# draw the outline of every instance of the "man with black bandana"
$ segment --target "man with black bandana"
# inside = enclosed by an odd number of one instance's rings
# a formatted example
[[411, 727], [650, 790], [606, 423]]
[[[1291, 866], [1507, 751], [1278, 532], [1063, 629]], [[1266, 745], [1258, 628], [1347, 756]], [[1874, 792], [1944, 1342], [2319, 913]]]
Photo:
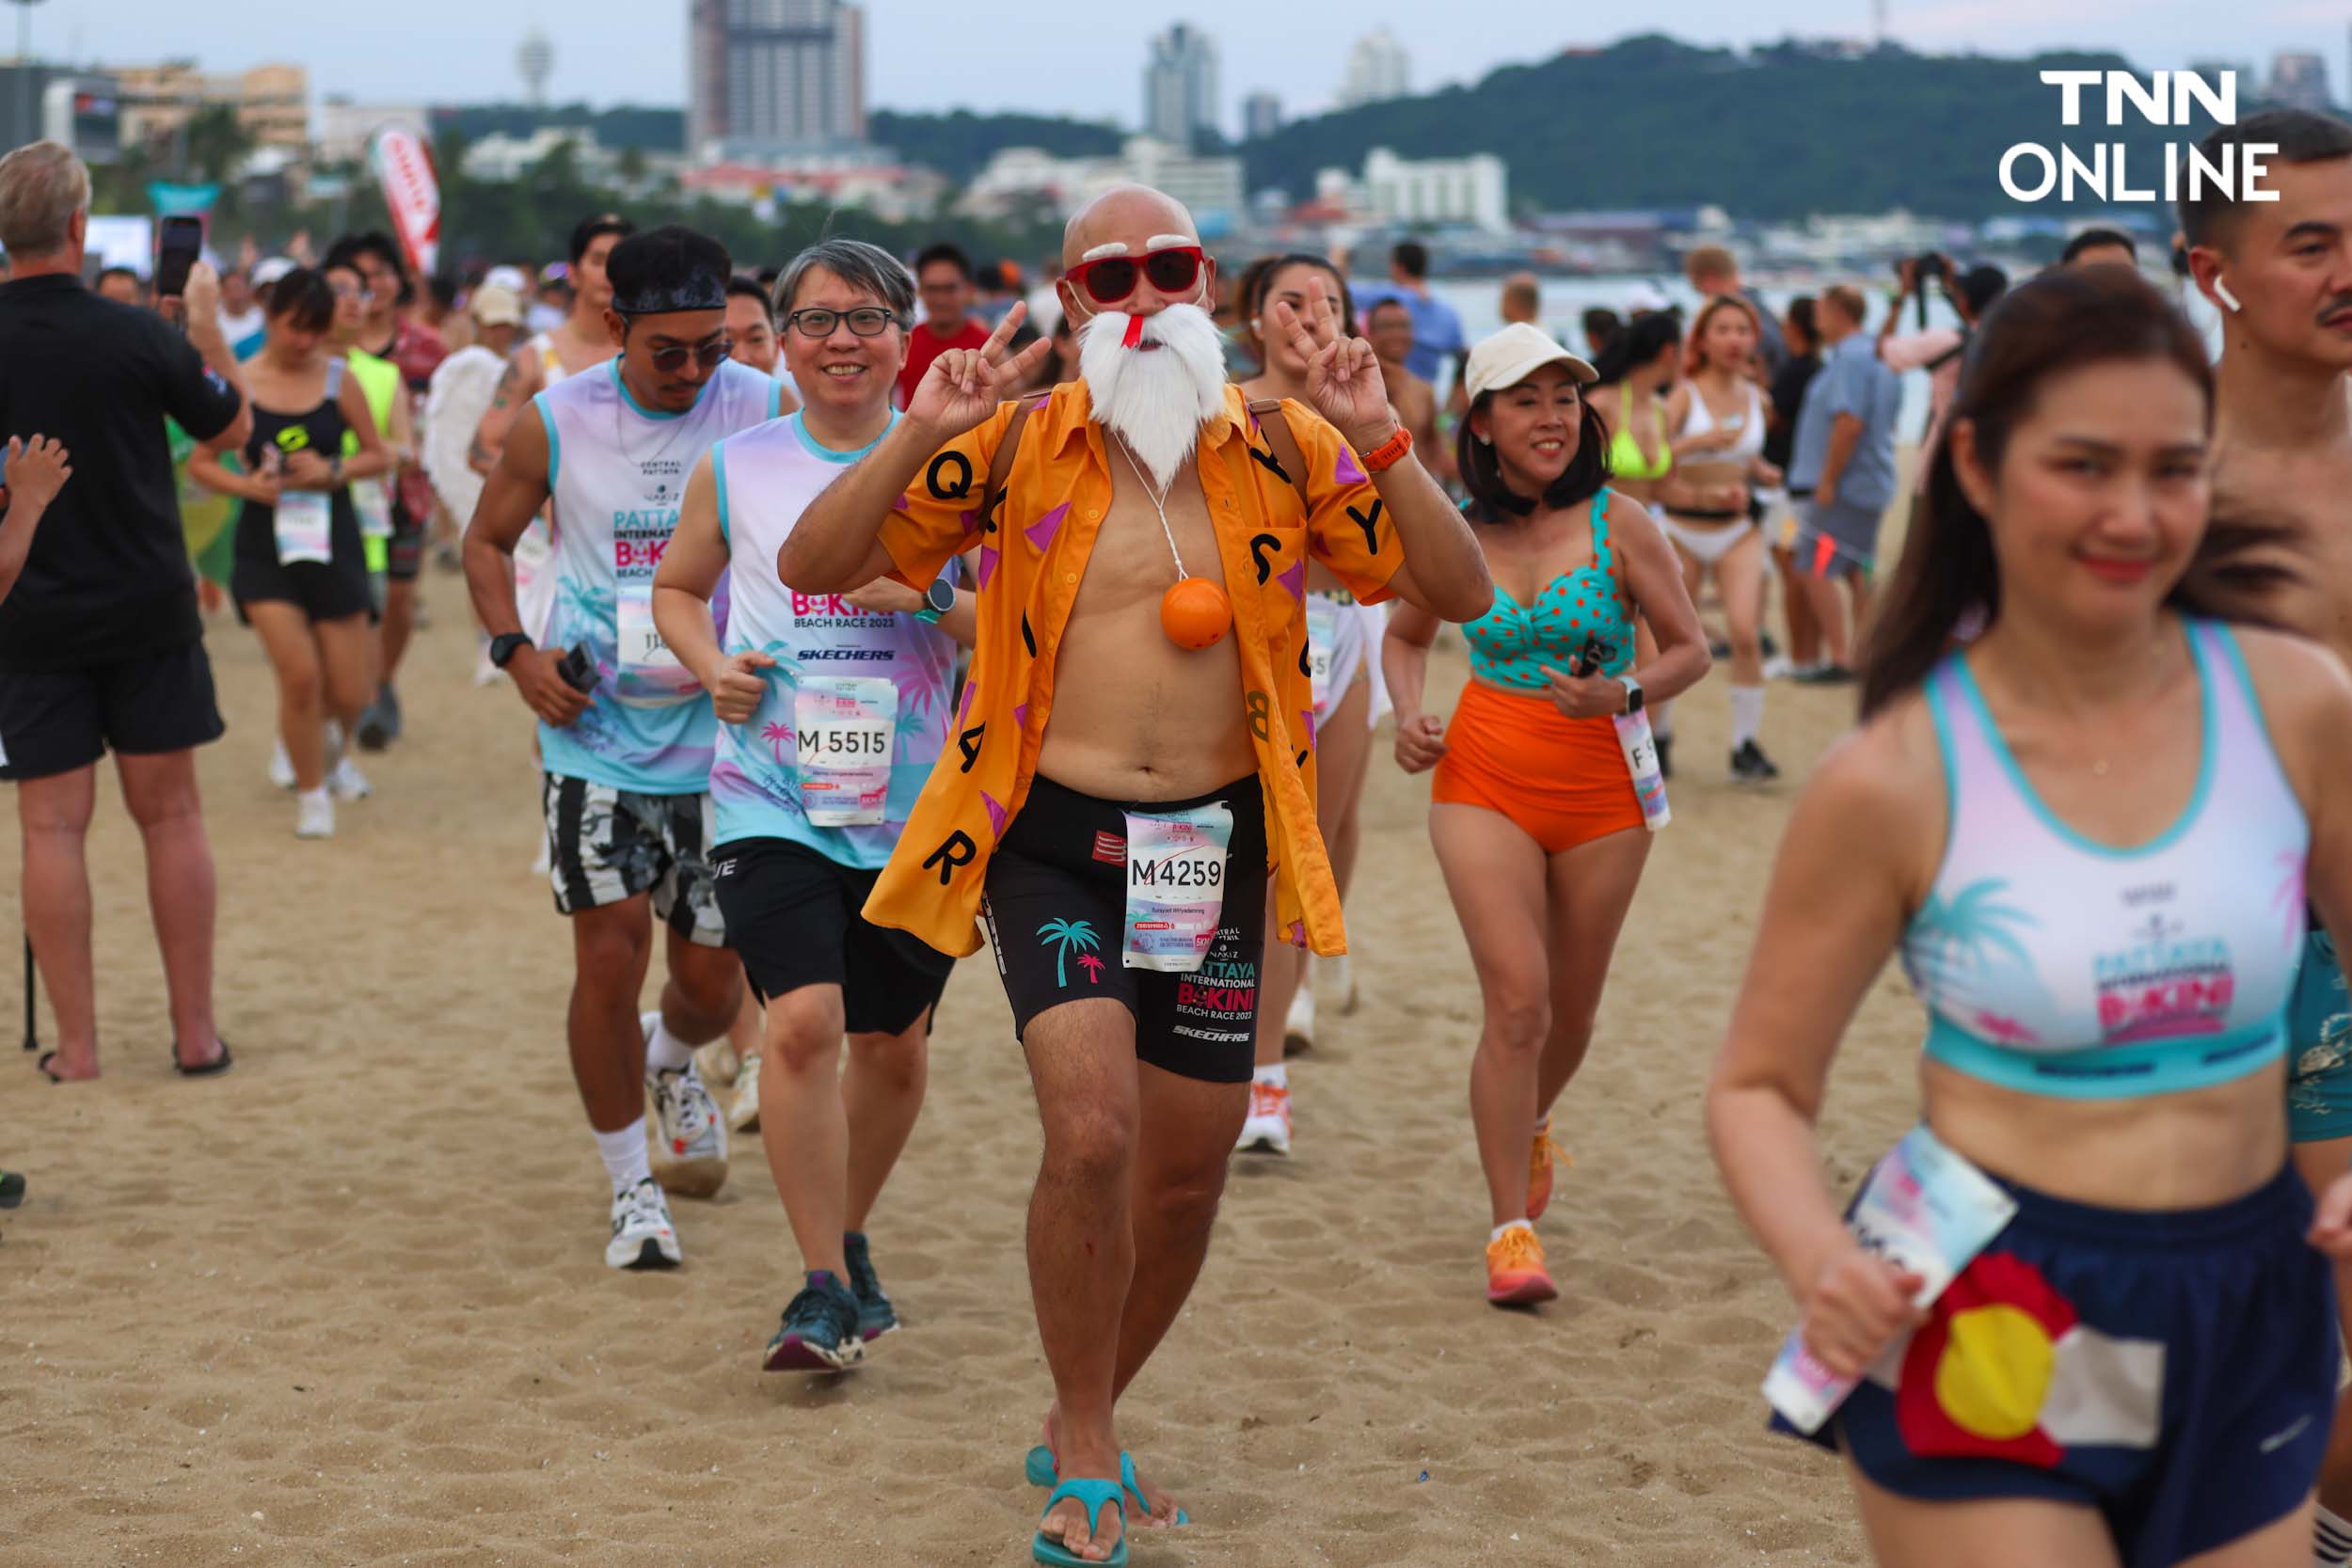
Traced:
[[[608, 1265], [617, 1268], [674, 1267], [681, 1255], [647, 1152], [643, 1097], [653, 1093], [671, 1189], [708, 1196], [726, 1177], [726, 1126], [692, 1065], [693, 1049], [723, 1035], [740, 1002], [740, 971], [725, 942], [707, 858], [712, 813], [707, 791], [717, 722], [707, 694], [661, 641], [651, 618], [651, 579], [676, 523], [687, 475], [716, 442], [777, 416], [780, 384], [730, 357], [724, 323], [728, 253], [707, 236], [675, 226], [630, 237], [613, 247], [607, 266], [613, 296], [605, 320], [620, 356], [535, 395], [531, 414], [515, 421], [468, 528], [464, 562], [476, 612], [521, 697], [537, 716], [556, 909], [572, 919], [577, 970], [567, 1024], [573, 1069], [613, 1187]], [[551, 500], [559, 586], [548, 648], [536, 647], [521, 625], [508, 560], [528, 523]], [[669, 927], [668, 980], [658, 1012], [637, 1012], [657, 915]]]

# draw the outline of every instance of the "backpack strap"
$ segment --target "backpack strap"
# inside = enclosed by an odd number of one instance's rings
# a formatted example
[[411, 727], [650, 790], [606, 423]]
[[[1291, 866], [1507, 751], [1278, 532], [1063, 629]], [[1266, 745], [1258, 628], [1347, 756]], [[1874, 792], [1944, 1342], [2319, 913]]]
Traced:
[[1288, 474], [1301, 502], [1303, 522], [1311, 517], [1312, 510], [1306, 484], [1307, 474], [1302, 452], [1279, 398], [1250, 401], [1246, 405], [1248, 412], [1257, 419], [1278, 461]]
[[325, 402], [333, 403], [338, 399], [348, 361], [340, 356], [329, 359], [325, 379]]
[[1020, 439], [1027, 419], [1050, 399], [1050, 392], [1018, 404], [993, 455], [983, 499], [984, 515], [993, 518], [1002, 502], [1017, 455]]

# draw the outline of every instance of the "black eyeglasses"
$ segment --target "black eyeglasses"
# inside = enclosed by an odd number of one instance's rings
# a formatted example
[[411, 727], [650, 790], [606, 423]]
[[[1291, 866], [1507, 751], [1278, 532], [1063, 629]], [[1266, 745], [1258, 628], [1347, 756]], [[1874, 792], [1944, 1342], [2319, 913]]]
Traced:
[[878, 308], [859, 308], [845, 312], [815, 308], [794, 310], [784, 319], [787, 330], [796, 330], [805, 337], [821, 340], [832, 335], [838, 324], [846, 323], [854, 337], [871, 337], [879, 335], [898, 323], [898, 318], [891, 311]]

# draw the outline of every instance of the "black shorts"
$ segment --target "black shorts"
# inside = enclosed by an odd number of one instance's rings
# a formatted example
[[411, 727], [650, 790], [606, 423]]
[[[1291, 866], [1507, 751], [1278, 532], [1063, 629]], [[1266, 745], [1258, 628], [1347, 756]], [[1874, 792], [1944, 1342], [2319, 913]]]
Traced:
[[217, 740], [226, 729], [217, 706], [212, 672], [201, 641], [167, 652], [66, 671], [27, 673], [0, 673], [0, 780], [38, 779], [69, 772], [97, 762], [108, 748], [122, 755], [165, 754]]
[[806, 986], [831, 984], [842, 989], [847, 1033], [899, 1035], [922, 1019], [942, 994], [955, 961], [907, 932], [871, 925], [860, 912], [880, 873], [841, 865], [810, 847], [779, 838], [733, 839], [711, 851], [717, 898], [730, 944], [739, 953], [753, 990], [762, 1003]]
[[[1246, 1083], [1253, 1068], [1260, 967], [1264, 938], [1268, 851], [1260, 785], [1255, 776], [1190, 800], [1106, 802], [1038, 777], [988, 866], [983, 914], [1020, 1036], [1035, 1017], [1059, 1004], [1099, 995], [1120, 1001], [1135, 1018], [1136, 1057], [1180, 1077], [1212, 1083]], [[1120, 956], [1126, 928], [1126, 813], [1164, 814], [1218, 801], [1229, 804], [1233, 816], [1220, 926], [1197, 972], [1182, 974], [1126, 968]]]

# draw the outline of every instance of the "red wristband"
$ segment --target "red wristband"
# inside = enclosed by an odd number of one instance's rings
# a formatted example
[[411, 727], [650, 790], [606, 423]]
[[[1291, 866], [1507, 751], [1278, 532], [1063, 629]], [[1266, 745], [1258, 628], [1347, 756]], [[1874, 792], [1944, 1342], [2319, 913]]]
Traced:
[[1370, 451], [1359, 454], [1361, 466], [1367, 473], [1378, 473], [1390, 467], [1411, 451], [1412, 441], [1409, 430], [1400, 423], [1389, 438]]

